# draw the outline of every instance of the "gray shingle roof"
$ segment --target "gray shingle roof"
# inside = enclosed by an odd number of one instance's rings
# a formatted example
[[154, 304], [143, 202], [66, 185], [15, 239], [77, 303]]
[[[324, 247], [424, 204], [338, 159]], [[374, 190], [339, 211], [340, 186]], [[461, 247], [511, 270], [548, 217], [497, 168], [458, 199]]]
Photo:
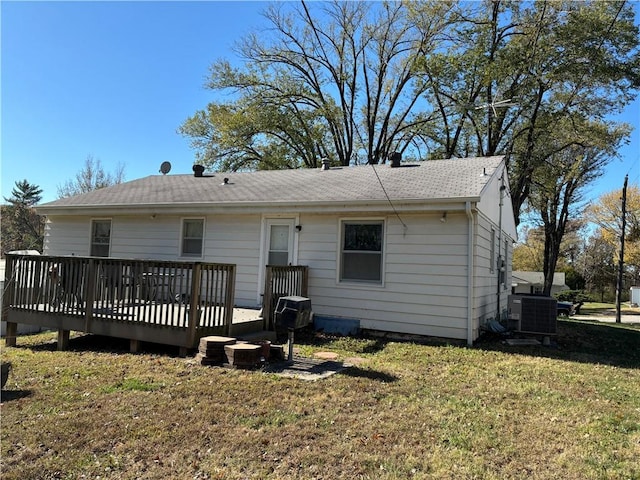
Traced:
[[[210, 204], [219, 206], [249, 204], [300, 204], [386, 201], [385, 192], [394, 201], [425, 201], [478, 199], [483, 188], [501, 163], [503, 157], [477, 157], [473, 158], [426, 161], [418, 164], [392, 168], [388, 165], [344, 167], [327, 170], [309, 169], [245, 172], [239, 173], [223, 172], [197, 178], [193, 175], [153, 175], [106, 188], [40, 205], [38, 209], [43, 213], [49, 213], [59, 208], [122, 207], [138, 207], [160, 205], [199, 205]], [[225, 177], [229, 179], [228, 185], [222, 184]]]

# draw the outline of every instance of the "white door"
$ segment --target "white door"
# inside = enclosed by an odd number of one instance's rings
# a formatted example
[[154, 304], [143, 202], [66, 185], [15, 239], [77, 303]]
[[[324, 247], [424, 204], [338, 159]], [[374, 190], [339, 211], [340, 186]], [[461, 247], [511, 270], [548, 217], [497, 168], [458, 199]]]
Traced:
[[266, 265], [288, 265], [297, 263], [297, 250], [295, 242], [295, 226], [298, 221], [294, 218], [271, 218], [264, 221], [263, 242], [261, 256], [262, 265], [260, 269], [258, 281], [258, 305], [262, 305], [263, 299]]

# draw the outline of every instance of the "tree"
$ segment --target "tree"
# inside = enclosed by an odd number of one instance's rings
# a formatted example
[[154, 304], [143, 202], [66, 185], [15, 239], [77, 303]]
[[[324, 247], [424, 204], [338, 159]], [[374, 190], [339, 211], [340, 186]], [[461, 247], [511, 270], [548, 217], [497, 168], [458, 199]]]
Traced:
[[66, 181], [63, 185], [59, 185], [57, 192], [59, 198], [68, 197], [88, 192], [124, 182], [124, 166], [120, 164], [117, 165], [114, 173], [107, 173], [103, 168], [100, 159], [96, 159], [91, 155], [87, 155], [84, 166], [75, 176], [73, 180]]
[[[544, 267], [545, 243], [545, 226], [523, 226], [518, 234], [521, 239], [515, 247], [513, 253], [513, 270], [520, 271], [533, 271], [542, 272]], [[578, 263], [583, 247], [582, 235], [585, 222], [580, 218], [570, 220], [567, 224], [560, 247], [556, 271], [564, 271], [569, 276]], [[566, 285], [570, 285], [568, 279]], [[575, 282], [580, 283], [579, 279]]]
[[640, 34], [634, 22], [634, 8], [625, 1], [591, 1], [553, 0], [537, 2], [489, 1], [479, 2], [342, 2], [302, 4], [292, 8], [279, 4], [265, 13], [273, 35], [254, 35], [243, 39], [238, 50], [246, 64], [238, 69], [221, 60], [213, 65], [209, 88], [235, 94], [231, 101], [213, 104], [184, 123], [180, 132], [192, 138], [198, 157], [214, 168], [291, 168], [316, 165], [318, 157], [327, 156], [344, 166], [364, 158], [369, 163], [383, 162], [393, 152], [403, 152], [420, 159], [499, 155], [506, 156], [514, 218], [519, 225], [524, 209], [535, 210], [546, 228], [543, 266], [548, 289], [558, 260], [560, 246], [569, 217], [579, 212], [580, 189], [597, 177], [629, 133], [628, 126], [615, 124], [608, 117], [630, 104], [640, 87]]
[[611, 297], [615, 289], [615, 283], [616, 279], [615, 270], [615, 248], [603, 238], [600, 231], [597, 231], [589, 237], [585, 245], [585, 250], [581, 269], [588, 291], [600, 294], [600, 300], [604, 302], [607, 296]]
[[[622, 232], [622, 215], [621, 190], [617, 189], [600, 196], [597, 201], [591, 204], [587, 211], [588, 219], [598, 227], [600, 238], [610, 246], [612, 253], [612, 261], [617, 263]], [[630, 184], [627, 190], [627, 203], [626, 214], [628, 229], [626, 230], [624, 260], [627, 275], [637, 280], [640, 273], [640, 238], [637, 233], [640, 222], [640, 189], [638, 185]]]
[[302, 3], [298, 5], [274, 4], [263, 14], [270, 28], [242, 39], [235, 50], [246, 64], [234, 69], [228, 61], [220, 60], [212, 66], [208, 87], [217, 91], [235, 93], [230, 101], [213, 103], [184, 122], [179, 131], [192, 139], [199, 161], [211, 167], [229, 169], [316, 166], [320, 158], [325, 157], [342, 166], [364, 161], [371, 163], [383, 162], [395, 151], [402, 152], [421, 139], [417, 131], [430, 120], [420, 105], [427, 86], [417, 76], [416, 61], [439, 47], [442, 33], [450, 20], [450, 4], [437, 1], [425, 2], [421, 11], [410, 16], [403, 3], [335, 2]]
[[438, 120], [429, 129], [436, 155], [455, 156], [503, 154], [507, 156], [514, 216], [518, 225], [525, 208], [535, 211], [544, 226], [545, 238], [543, 269], [545, 276], [545, 294], [549, 294], [567, 221], [579, 213], [580, 190], [597, 177], [629, 133], [629, 127], [604, 120], [607, 114], [619, 112], [632, 98], [640, 85], [640, 66], [638, 28], [633, 24], [634, 9], [623, 2], [537, 2], [532, 4], [497, 0], [490, 3], [463, 5], [460, 10], [463, 21], [456, 24], [456, 32], [449, 48], [424, 60], [425, 80], [431, 85], [430, 102], [437, 106]]
[[542, 271], [543, 266], [544, 244], [544, 237], [542, 229], [538, 228], [534, 228], [524, 227], [519, 235], [521, 239], [514, 248], [512, 264], [514, 271]]
[[42, 189], [35, 185], [31, 184], [26, 180], [16, 182], [9, 198], [3, 197], [8, 204], [2, 206], [2, 221], [1, 225], [2, 239], [2, 255], [12, 250], [34, 249], [41, 252], [43, 245], [43, 232], [44, 220], [35, 211], [33, 207], [41, 200]]
[[[452, 24], [451, 40], [447, 47], [425, 58], [423, 65], [425, 82], [429, 83], [428, 99], [437, 115], [426, 131], [431, 141], [432, 156], [454, 157], [458, 156], [503, 154], [507, 156], [514, 216], [519, 224], [523, 207], [531, 192], [533, 179], [537, 171], [547, 169], [551, 158], [582, 143], [592, 128], [597, 130], [612, 123], [604, 118], [619, 111], [633, 99], [640, 84], [639, 34], [634, 22], [634, 8], [624, 2], [590, 2], [555, 1], [529, 3], [498, 1], [460, 4], [460, 21]], [[553, 149], [546, 148], [550, 134], [562, 138], [564, 142], [556, 142]], [[581, 124], [581, 130], [576, 132], [573, 124]]]
[[[545, 295], [550, 295], [553, 279], [567, 226], [572, 218], [577, 218], [582, 215], [581, 193], [585, 186], [601, 175], [603, 168], [615, 153], [623, 138], [628, 135], [627, 129], [601, 125], [584, 128], [584, 133], [579, 131], [582, 125], [574, 119], [571, 127], [565, 125], [547, 138], [547, 142], [537, 149], [557, 151], [548, 158], [547, 166], [543, 169], [537, 169], [532, 178], [531, 189], [527, 204], [541, 220], [544, 230], [545, 249], [543, 267], [545, 279], [543, 291]], [[558, 149], [555, 145], [567, 143], [567, 132], [576, 141], [571, 148]]]

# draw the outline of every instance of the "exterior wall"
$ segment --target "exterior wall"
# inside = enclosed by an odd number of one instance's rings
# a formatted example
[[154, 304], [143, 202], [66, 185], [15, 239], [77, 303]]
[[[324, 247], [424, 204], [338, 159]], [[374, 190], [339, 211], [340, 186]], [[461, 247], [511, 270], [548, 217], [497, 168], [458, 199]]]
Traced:
[[[464, 213], [449, 212], [445, 223], [440, 221], [441, 212], [421, 215], [402, 215], [406, 230], [396, 216], [384, 216], [385, 224], [383, 285], [340, 283], [337, 277], [340, 235], [340, 218], [347, 218], [331, 215], [302, 215], [300, 221], [303, 226], [299, 239], [299, 264], [310, 266], [309, 289], [314, 315], [348, 319], [360, 319], [360, 328], [412, 334], [430, 335], [462, 339], [466, 338], [466, 325], [467, 219]], [[370, 217], [357, 216], [352, 218], [382, 218], [374, 215]]]
[[[463, 339], [467, 339], [467, 251], [468, 219], [464, 211], [448, 211], [445, 222], [441, 222], [442, 212], [401, 215], [405, 228], [396, 215], [381, 214], [342, 216], [335, 214], [300, 214], [297, 219], [302, 230], [295, 233], [297, 245], [297, 264], [309, 266], [309, 293], [315, 315], [346, 323], [356, 321], [360, 328], [375, 330]], [[110, 253], [111, 257], [169, 260], [193, 260], [237, 264], [236, 305], [256, 308], [259, 304], [263, 215], [210, 215], [205, 217], [204, 256], [197, 259], [180, 257], [180, 235], [182, 216], [113, 216]], [[508, 247], [505, 282], [500, 291], [500, 311], [506, 311], [511, 285], [512, 238], [503, 233], [499, 251], [498, 244], [500, 237], [497, 226], [480, 212], [474, 215], [474, 282], [473, 339], [477, 338], [480, 325], [496, 316], [498, 271], [490, 269], [491, 227], [495, 228], [495, 254], [504, 253], [505, 239]], [[340, 282], [338, 275], [340, 248], [340, 223], [342, 219], [384, 219], [383, 264], [383, 285]], [[89, 255], [91, 216], [80, 217], [53, 217], [48, 219], [45, 231], [45, 255]]]
[[[517, 232], [514, 218], [512, 214], [513, 208], [511, 197], [500, 190], [502, 183], [500, 179], [501, 173], [491, 179], [484, 188], [482, 194], [481, 199], [477, 206], [478, 211], [482, 213], [489, 221], [495, 225], [499, 225], [501, 213], [500, 202], [502, 197], [502, 228], [506, 234], [515, 240], [517, 237]], [[509, 192], [508, 180], [505, 174], [504, 184], [505, 188], [505, 192]]]
[[[445, 222], [440, 221], [442, 213], [402, 215], [406, 230], [396, 216], [382, 215], [343, 217], [336, 215], [302, 214], [299, 218], [302, 229], [297, 235], [298, 265], [309, 265], [309, 293], [315, 315], [341, 319], [359, 321], [360, 328], [462, 339], [466, 338], [467, 217], [464, 212], [449, 211]], [[203, 261], [237, 264], [236, 304], [240, 306], [258, 306], [262, 215], [244, 215], [238, 216], [210, 215], [205, 218], [204, 253]], [[337, 275], [340, 239], [340, 221], [345, 218], [384, 219], [383, 285], [361, 284], [340, 282]], [[158, 217], [113, 217], [110, 255], [114, 257], [183, 260], [179, 255], [181, 216]], [[89, 249], [91, 216], [75, 218], [51, 217], [47, 223], [44, 253], [50, 255], [88, 255]]]
[[45, 224], [43, 254], [48, 255], [70, 255], [85, 256], [89, 255], [90, 249], [90, 217], [57, 217], [52, 218], [48, 218]]
[[[181, 224], [183, 216], [128, 217], [122, 216], [112, 217], [110, 256], [120, 258], [196, 261], [200, 261], [236, 264], [236, 305], [244, 307], [257, 307], [257, 286], [260, 228], [260, 215], [232, 216], [209, 216], [205, 218], [204, 253], [202, 258], [180, 257], [180, 246]], [[44, 254], [49, 255], [72, 255], [85, 256], [89, 254], [91, 216], [55, 218], [48, 219], [45, 231]]]
[[[474, 281], [475, 286], [474, 301], [474, 339], [479, 335], [477, 329], [490, 320], [495, 318], [498, 311], [498, 270], [495, 264], [492, 272], [491, 249], [491, 229], [495, 231], [494, 248], [495, 254], [494, 263], [500, 254], [505, 258], [505, 283], [500, 285], [500, 315], [503, 319], [508, 308], [508, 296], [511, 291], [512, 258], [513, 250], [513, 239], [504, 232], [501, 239], [497, 224], [493, 224], [484, 214], [478, 214], [476, 218], [475, 234], [476, 238], [474, 247], [476, 260], [475, 264]], [[505, 256], [505, 239], [506, 241], [507, 251]]]

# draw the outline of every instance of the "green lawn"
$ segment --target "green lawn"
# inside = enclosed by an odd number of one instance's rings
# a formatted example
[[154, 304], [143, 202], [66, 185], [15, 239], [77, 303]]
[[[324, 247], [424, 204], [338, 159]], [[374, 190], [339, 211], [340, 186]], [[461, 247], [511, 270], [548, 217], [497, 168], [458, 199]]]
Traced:
[[308, 382], [264, 373], [200, 366], [190, 358], [177, 358], [173, 349], [144, 344], [145, 353], [129, 354], [126, 341], [90, 336], [72, 336], [70, 351], [56, 352], [53, 332], [18, 338], [18, 347], [2, 348], [2, 361], [9, 360], [15, 365], [2, 396], [1, 468], [3, 480], [18, 479], [374, 479], [640, 479], [640, 328], [621, 325], [603, 325], [568, 320], [559, 322], [559, 333], [552, 346], [508, 347], [497, 338], [481, 340], [473, 349], [439, 342], [421, 344], [365, 338], [298, 335], [300, 353], [309, 356], [318, 351], [334, 351], [343, 359], [357, 358], [356, 366], [323, 380]]

